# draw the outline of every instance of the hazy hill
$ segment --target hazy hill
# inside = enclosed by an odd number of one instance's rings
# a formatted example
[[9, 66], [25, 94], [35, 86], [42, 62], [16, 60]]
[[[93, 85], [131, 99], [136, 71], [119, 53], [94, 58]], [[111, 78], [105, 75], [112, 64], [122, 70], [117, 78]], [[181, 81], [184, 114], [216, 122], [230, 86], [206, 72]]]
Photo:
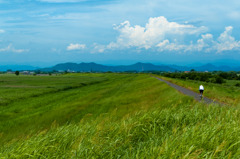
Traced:
[[74, 63], [61, 63], [63, 64], [58, 64], [52, 67], [48, 68], [40, 69], [43, 71], [54, 71], [52, 70], [61, 71], [69, 70], [71, 71], [88, 72], [92, 71], [97, 72], [105, 72], [110, 71], [115, 72], [134, 71], [140, 72], [145, 71], [173, 71], [177, 70], [168, 66], [161, 65], [161, 66], [154, 65], [150, 63], [137, 63], [132, 65], [112, 66], [107, 66], [99, 64], [93, 63], [82, 63], [78, 64]]
[[[73, 63], [67, 62], [69, 63], [61, 63], [56, 65], [52, 67], [44, 68], [43, 68], [39, 70], [47, 72], [52, 71], [65, 71], [86, 72], [106, 72], [110, 71], [115, 72], [119, 72], [134, 71], [138, 72], [151, 71], [163, 71], [167, 72], [184, 71], [189, 71], [192, 69], [199, 71], [240, 71], [240, 67], [238, 66], [235, 67], [226, 65], [218, 66], [211, 64], [207, 64], [199, 66], [188, 66], [168, 65], [156, 65], [149, 63], [143, 63], [139, 62], [131, 65], [127, 65], [111, 66], [103, 65], [91, 62], [92, 63], [82, 63], [76, 64], [78, 63]], [[5, 66], [0, 66], [0, 71], [6, 71], [10, 69], [14, 71], [19, 70], [35, 70], [40, 68], [24, 65], [3, 65]]]

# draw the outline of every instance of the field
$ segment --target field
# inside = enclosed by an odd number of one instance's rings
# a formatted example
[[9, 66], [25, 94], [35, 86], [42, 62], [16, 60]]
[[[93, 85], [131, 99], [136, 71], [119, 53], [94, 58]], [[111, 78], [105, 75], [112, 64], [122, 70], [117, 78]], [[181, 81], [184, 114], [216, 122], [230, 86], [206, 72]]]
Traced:
[[[84, 74], [70, 74], [55, 76], [24, 76], [0, 75], [0, 158], [120, 158], [231, 158], [240, 158], [240, 114], [238, 104], [233, 102], [239, 101], [239, 96], [231, 96], [232, 102], [228, 102], [233, 106], [221, 107], [217, 105], [205, 105], [202, 103], [198, 103], [191, 98], [180, 93], [166, 84], [154, 78], [147, 74], [116, 74], [112, 73], [100, 74], [95, 74], [88, 73]], [[223, 92], [227, 91], [227, 85]], [[195, 83], [190, 82], [193, 87]]]

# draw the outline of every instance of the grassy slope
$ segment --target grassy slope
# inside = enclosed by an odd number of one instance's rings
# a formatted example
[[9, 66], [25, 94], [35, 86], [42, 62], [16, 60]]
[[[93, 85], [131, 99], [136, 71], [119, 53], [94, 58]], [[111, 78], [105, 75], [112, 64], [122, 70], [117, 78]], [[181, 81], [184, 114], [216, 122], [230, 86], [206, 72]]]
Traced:
[[[87, 75], [82, 74], [81, 76], [71, 75], [56, 77], [32, 77], [20, 76], [14, 81], [16, 77], [6, 77], [5, 82], [4, 89], [10, 89], [9, 94], [2, 93], [4, 100], [4, 95], [7, 97], [7, 105], [2, 105], [0, 111], [0, 122], [1, 142], [7, 141], [18, 136], [25, 136], [50, 127], [53, 122], [61, 125], [67, 122], [78, 122], [81, 118], [87, 114], [91, 115], [93, 119], [100, 114], [109, 112], [111, 110], [118, 108], [118, 116], [122, 116], [129, 112], [139, 110], [143, 107], [146, 108], [154, 106], [160, 100], [158, 96], [161, 93], [159, 87], [161, 86], [155, 87], [159, 83], [156, 81], [152, 81], [148, 75], [119, 75], [115, 74], [95, 75]], [[43, 89], [39, 91], [38, 87], [46, 85]], [[25, 90], [26, 84], [28, 87], [28, 91]], [[6, 83], [10, 80], [13, 83]], [[32, 91], [32, 95], [28, 93]], [[8, 98], [12, 94], [11, 99]], [[37, 86], [36, 88], [31, 86]]]
[[74, 118], [74, 122], [60, 126], [53, 124], [50, 129], [43, 130], [31, 137], [9, 142], [0, 148], [0, 156], [4, 157], [21, 158], [29, 157], [34, 158], [38, 157], [47, 158], [125, 158], [212, 158], [217, 157], [228, 158], [239, 158], [240, 154], [240, 129], [239, 125], [240, 121], [240, 116], [239, 109], [227, 107], [207, 106], [195, 103], [192, 98], [184, 96], [165, 84], [147, 75], [112, 75], [106, 78], [110, 79], [98, 85], [92, 85], [78, 89], [84, 94], [84, 98], [80, 97], [75, 100], [77, 106], [68, 101], [65, 106], [61, 104], [55, 107], [58, 111], [65, 107], [72, 108], [85, 107], [77, 113], [85, 112], [81, 115], [73, 116], [67, 120], [72, 121]]
[[199, 93], [198, 89], [201, 84], [205, 87], [204, 95], [208, 97], [227, 104], [231, 106], [235, 106], [239, 107], [240, 105], [240, 87], [237, 87], [233, 85], [237, 83], [237, 81], [229, 80], [225, 81], [227, 82], [223, 84], [216, 84], [203, 82], [199, 81], [187, 80], [174, 79], [165, 77], [160, 77], [171, 82], [189, 89], [198, 93]]

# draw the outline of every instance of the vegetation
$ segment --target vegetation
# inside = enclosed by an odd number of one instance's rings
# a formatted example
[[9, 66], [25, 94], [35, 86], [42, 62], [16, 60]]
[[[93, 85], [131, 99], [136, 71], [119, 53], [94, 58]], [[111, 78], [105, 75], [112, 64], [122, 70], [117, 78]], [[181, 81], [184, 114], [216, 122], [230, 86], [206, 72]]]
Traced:
[[173, 78], [181, 79], [186, 80], [193, 80], [205, 82], [208, 82], [221, 84], [227, 82], [224, 80], [240, 80], [240, 77], [237, 72], [232, 71], [228, 72], [217, 71], [211, 72], [196, 72], [196, 71], [192, 69], [190, 72], [182, 72], [168, 73], [164, 72], [160, 73], [157, 72], [156, 74], [159, 74], [166, 77]]
[[240, 82], [238, 83], [236, 83], [235, 86], [240, 87]]
[[15, 71], [15, 74], [18, 76], [20, 72], [19, 71]]
[[1, 98], [0, 111], [1, 117], [0, 128], [1, 136], [0, 157], [7, 158], [239, 158], [240, 154], [240, 112], [238, 107], [221, 107], [214, 105], [207, 106], [202, 103], [198, 103], [192, 98], [179, 93], [174, 89], [150, 76], [145, 74], [118, 74], [108, 73], [106, 74], [69, 74], [58, 76], [48, 76], [44, 77], [36, 76], [26, 76], [0, 75], [0, 90]]

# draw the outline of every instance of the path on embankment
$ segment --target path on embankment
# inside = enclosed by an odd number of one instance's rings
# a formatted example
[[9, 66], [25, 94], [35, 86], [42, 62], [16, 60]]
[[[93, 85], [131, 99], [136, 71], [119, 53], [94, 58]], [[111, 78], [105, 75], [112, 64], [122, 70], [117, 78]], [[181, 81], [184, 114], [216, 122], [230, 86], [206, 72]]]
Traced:
[[225, 104], [218, 102], [206, 97], [203, 97], [202, 101], [201, 99], [198, 93], [194, 92], [190, 90], [180, 86], [172, 83], [168, 81], [162, 79], [158, 77], [152, 76], [153, 77], [161, 81], [166, 83], [170, 86], [176, 89], [182, 93], [186, 95], [194, 97], [194, 99], [200, 102], [204, 101], [203, 102], [207, 104], [215, 103], [213, 104], [218, 104], [222, 106]]

